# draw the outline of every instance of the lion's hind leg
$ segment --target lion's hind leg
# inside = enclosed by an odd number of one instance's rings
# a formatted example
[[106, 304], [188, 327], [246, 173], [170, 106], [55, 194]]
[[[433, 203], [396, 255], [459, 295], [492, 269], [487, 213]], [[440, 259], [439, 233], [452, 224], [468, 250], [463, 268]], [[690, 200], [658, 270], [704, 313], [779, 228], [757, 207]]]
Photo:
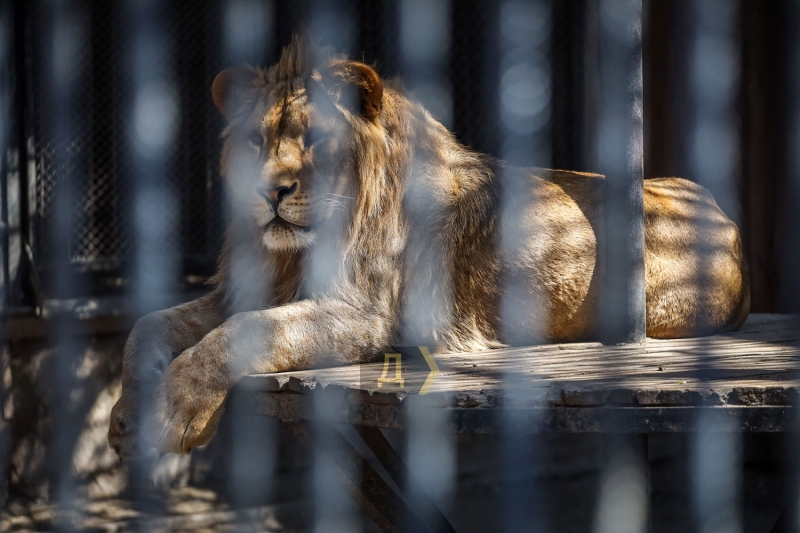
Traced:
[[738, 228], [719, 208], [708, 191], [696, 184], [680, 178], [659, 178], [645, 181], [645, 244], [647, 319], [647, 335], [656, 338], [673, 338], [712, 334], [727, 329], [735, 329], [744, 321], [749, 311], [749, 273]]

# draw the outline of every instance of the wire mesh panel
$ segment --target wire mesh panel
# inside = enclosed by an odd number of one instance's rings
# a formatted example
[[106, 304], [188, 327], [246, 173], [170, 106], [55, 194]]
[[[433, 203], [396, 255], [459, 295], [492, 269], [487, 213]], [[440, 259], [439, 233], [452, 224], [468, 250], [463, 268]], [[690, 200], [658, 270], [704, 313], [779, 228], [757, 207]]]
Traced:
[[[27, 8], [33, 83], [30, 95], [34, 112], [33, 134], [36, 161], [34, 221], [33, 238], [36, 264], [44, 281], [55, 268], [68, 264], [76, 272], [89, 272], [117, 276], [126, 274], [134, 251], [131, 233], [132, 179], [131, 152], [132, 105], [130, 92], [132, 63], [130, 16], [123, 3], [77, 2], [74, 13], [81, 31], [90, 37], [91, 46], [79, 51], [78, 73], [81, 89], [74, 107], [70, 109], [72, 130], [70, 138], [59, 142], [54, 140], [51, 110], [47, 108], [51, 89], [43, 75], [42, 65], [54, 52], [51, 41], [34, 29], [42, 26], [48, 15], [47, 3], [34, 1]], [[178, 140], [166, 147], [169, 170], [165, 178], [179, 199], [180, 238], [168, 245], [179, 249], [184, 260], [185, 274], [207, 275], [212, 272], [218, 255], [224, 224], [222, 213], [224, 195], [218, 169], [222, 122], [210, 99], [210, 84], [220, 67], [219, 2], [205, 2], [190, 10], [182, 9], [178, 3], [164, 4], [164, 25], [169, 28], [169, 64], [166, 69], [176, 88], [180, 111], [174, 119]], [[78, 186], [70, 212], [72, 230], [67, 256], [57, 257], [48, 227], [53, 218], [53, 198], [67, 174], [73, 175]]]
[[[34, 1], [25, 6], [28, 27], [27, 44], [32, 82], [29, 97], [33, 113], [32, 130], [35, 154], [35, 201], [30, 210], [35, 264], [46, 286], [55, 268], [67, 264], [74, 273], [92, 273], [84, 291], [103, 291], [103, 278], [121, 279], [129, 275], [134, 249], [132, 234], [132, 203], [131, 128], [135, 126], [131, 112], [132, 32], [130, 12], [120, 3], [84, 0], [73, 3], [72, 13], [91, 45], [79, 51], [78, 73], [82, 87], [71, 113], [71, 138], [55, 142], [48, 105], [51, 89], [40, 68], [54, 51], [46, 36], [36, 31], [48, 18], [48, 2]], [[176, 89], [180, 109], [175, 119], [176, 141], [166, 148], [169, 170], [165, 178], [179, 200], [179, 236], [170, 246], [180, 250], [184, 275], [208, 276], [213, 272], [225, 222], [224, 187], [219, 175], [220, 132], [225, 123], [211, 103], [210, 87], [216, 73], [224, 69], [220, 22], [225, 4], [219, 0], [205, 0], [188, 9], [180, 2], [165, 2], [161, 7], [169, 38], [166, 71]], [[500, 157], [497, 85], [491, 81], [498, 66], [499, 50], [491, 29], [498, 19], [497, 6], [478, 1], [450, 3], [447, 11], [452, 30], [445, 37], [452, 52], [442, 72], [452, 93], [452, 117], [447, 120], [463, 144]], [[554, 106], [558, 123], [570, 125], [554, 131], [554, 160], [561, 168], [582, 168], [584, 157], [578, 155], [583, 98], [560, 98], [566, 91], [580, 85], [566, 76], [582, 63], [580, 44], [573, 36], [581, 25], [574, 21], [577, 4], [571, 1], [568, 9], [556, 2], [552, 51], [574, 57], [553, 62]], [[330, 4], [343, 20], [350, 21], [356, 33], [343, 51], [335, 34], [317, 36], [320, 41], [376, 66], [386, 79], [401, 73], [398, 18], [400, 2], [362, 2], [350, 0]], [[306, 2], [265, 4], [276, 28], [253, 61], [270, 64], [296, 29], [309, 22], [324, 3]], [[49, 228], [53, 217], [53, 198], [67, 173], [76, 177], [77, 188], [70, 212], [72, 232], [66, 256], [58, 257]]]

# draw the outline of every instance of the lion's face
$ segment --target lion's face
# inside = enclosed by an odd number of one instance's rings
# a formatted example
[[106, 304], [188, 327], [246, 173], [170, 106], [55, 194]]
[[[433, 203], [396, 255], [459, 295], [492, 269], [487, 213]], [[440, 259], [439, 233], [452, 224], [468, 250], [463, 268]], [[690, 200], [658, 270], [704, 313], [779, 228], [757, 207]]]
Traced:
[[[314, 71], [303, 77], [296, 76], [287, 80], [276, 76], [276, 67], [268, 71], [229, 69], [218, 76], [213, 88], [215, 102], [230, 120], [223, 159], [223, 173], [233, 186], [239, 210], [246, 209], [257, 228], [263, 231], [262, 244], [272, 250], [296, 250], [308, 248], [332, 225], [340, 225], [351, 213], [358, 188], [354, 165], [353, 120], [375, 119], [375, 115], [353, 114], [347, 111], [348, 107], [363, 107], [364, 91], [358, 87], [363, 65], [344, 63], [322, 74]], [[378, 84], [378, 109], [381, 91], [380, 79], [370, 70]]]
[[284, 95], [269, 93], [257, 102], [248, 118], [237, 125], [231, 136], [231, 141], [244, 171], [237, 179], [236, 187], [242, 189], [242, 197], [249, 199], [246, 204], [255, 224], [263, 230], [262, 244], [272, 250], [303, 249], [314, 243], [321, 225], [328, 223], [334, 212], [345, 212], [350, 205], [354, 184], [346, 167], [349, 132], [346, 123], [330, 113], [323, 113], [312, 102], [308, 91], [304, 88]]

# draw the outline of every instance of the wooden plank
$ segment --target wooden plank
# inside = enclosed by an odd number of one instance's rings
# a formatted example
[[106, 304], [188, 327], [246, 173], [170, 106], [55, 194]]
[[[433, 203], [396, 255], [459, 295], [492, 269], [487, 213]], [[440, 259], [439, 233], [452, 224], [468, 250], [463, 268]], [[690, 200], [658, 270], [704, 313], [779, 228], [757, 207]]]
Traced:
[[[529, 396], [532, 407], [569, 406], [594, 406], [611, 404], [636, 406], [641, 405], [719, 405], [795, 405], [797, 394], [797, 373], [787, 373], [785, 382], [778, 379], [764, 380], [725, 380], [704, 382], [683, 380], [672, 381], [639, 379], [626, 381], [615, 380], [557, 381], [538, 380], [529, 382], [525, 394]], [[431, 394], [437, 396], [440, 405], [480, 408], [500, 406], [504, 394], [503, 383], [501, 379], [474, 381], [452, 379], [444, 384], [435, 383]], [[316, 382], [326, 389], [343, 389], [347, 400], [367, 404], [396, 406], [402, 404], [408, 394], [402, 390], [394, 392], [369, 392], [331, 382], [324, 383]], [[303, 394], [312, 394], [311, 383], [303, 382]], [[249, 391], [254, 393], [269, 394], [262, 391]]]
[[[605, 346], [595, 343], [583, 343], [513, 348], [466, 354], [440, 354], [435, 357], [441, 369], [433, 390], [464, 390], [499, 387], [503, 373], [517, 373], [530, 376], [530, 383], [562, 381], [570, 382], [612, 380], [628, 382], [634, 378], [642, 380], [652, 387], [674, 388], [675, 384], [714, 382], [729, 380], [752, 381], [763, 386], [787, 386], [786, 380], [796, 380], [797, 363], [800, 359], [800, 318], [792, 317], [747, 324], [743, 331], [698, 339], [650, 340], [643, 346]], [[248, 377], [245, 381], [248, 387], [257, 390], [302, 390], [307, 382], [335, 383], [381, 395], [382, 391], [368, 383], [383, 371], [381, 362], [364, 365]], [[407, 381], [414, 381], [413, 373], [404, 375]], [[424, 380], [426, 374], [420, 374], [416, 380]], [[475, 382], [476, 377], [484, 382]]]
[[[604, 346], [597, 343], [580, 343], [503, 349], [477, 353], [435, 355], [440, 371], [430, 391], [432, 402], [461, 416], [461, 411], [490, 411], [503, 407], [507, 389], [513, 381], [517, 398], [522, 398], [524, 408], [539, 412], [561, 408], [589, 408], [756, 407], [775, 408], [770, 418], [762, 414], [742, 426], [757, 431], [771, 431], [786, 424], [779, 419], [796, 403], [800, 380], [800, 316], [753, 315], [740, 331], [704, 338], [648, 341], [640, 346]], [[298, 421], [306, 417], [300, 396], [327, 395], [324, 403], [336, 411], [339, 419], [376, 427], [404, 427], [404, 401], [414, 390], [409, 384], [424, 382], [427, 372], [408, 368], [403, 374], [406, 387], [385, 384], [379, 388], [376, 383], [383, 370], [382, 362], [361, 365], [245, 377], [236, 392], [245, 399], [250, 413], [265, 414]], [[551, 422], [538, 425], [541, 431], [579, 431], [587, 419], [580, 411], [568, 410], [549, 414]], [[691, 420], [681, 424], [666, 419], [661, 425], [629, 419], [625, 427], [643, 431], [693, 429]], [[455, 432], [468, 431], [472, 423], [456, 423]], [[662, 414], [672, 416], [685, 411], [666, 411]], [[569, 430], [568, 418], [579, 421]]]
[[[509, 418], [516, 421], [514, 428], [505, 425], [501, 409], [445, 406], [448, 432], [458, 434], [488, 434], [505, 432], [534, 433], [660, 433], [709, 431], [732, 432], [784, 432], [798, 429], [793, 406], [759, 406], [629, 406], [607, 405], [590, 407], [541, 407], [513, 408], [516, 412]], [[325, 414], [325, 420], [337, 423], [395, 429], [407, 429], [406, 406], [380, 405], [342, 400]], [[249, 394], [249, 402], [238, 402], [239, 413], [276, 417], [286, 422], [296, 422], [319, 416], [310, 407], [309, 395], [294, 393]]]

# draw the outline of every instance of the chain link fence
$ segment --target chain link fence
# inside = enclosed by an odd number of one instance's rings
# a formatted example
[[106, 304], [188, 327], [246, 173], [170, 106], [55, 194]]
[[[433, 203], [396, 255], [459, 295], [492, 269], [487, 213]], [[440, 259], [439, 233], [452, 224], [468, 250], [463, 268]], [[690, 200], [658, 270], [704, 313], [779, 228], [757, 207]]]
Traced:
[[[45, 283], [55, 269], [68, 267], [77, 273], [88, 272], [100, 276], [125, 277], [134, 253], [131, 207], [134, 175], [132, 171], [132, 106], [130, 90], [132, 81], [131, 20], [124, 3], [78, 2], [74, 11], [83, 43], [76, 65], [79, 89], [69, 113], [71, 129], [66, 138], [53, 128], [54, 99], [46, 65], [51, 59], [53, 42], [34, 29], [47, 26], [48, 3], [32, 2], [26, 6], [31, 83], [30, 98], [35, 157], [35, 198], [31, 205], [32, 239], [36, 267]], [[176, 119], [177, 138], [167, 150], [168, 169], [163, 177], [179, 199], [179, 231], [169, 245], [180, 250], [185, 275], [207, 276], [213, 271], [222, 239], [224, 194], [218, 168], [222, 120], [210, 100], [210, 85], [221, 67], [219, 14], [221, 2], [198, 2], [190, 11], [173, 2], [164, 5], [164, 25], [170, 29], [167, 72], [172, 86], [176, 88], [180, 109]], [[56, 255], [53, 200], [67, 182], [74, 187], [69, 215], [72, 229], [67, 256]]]

